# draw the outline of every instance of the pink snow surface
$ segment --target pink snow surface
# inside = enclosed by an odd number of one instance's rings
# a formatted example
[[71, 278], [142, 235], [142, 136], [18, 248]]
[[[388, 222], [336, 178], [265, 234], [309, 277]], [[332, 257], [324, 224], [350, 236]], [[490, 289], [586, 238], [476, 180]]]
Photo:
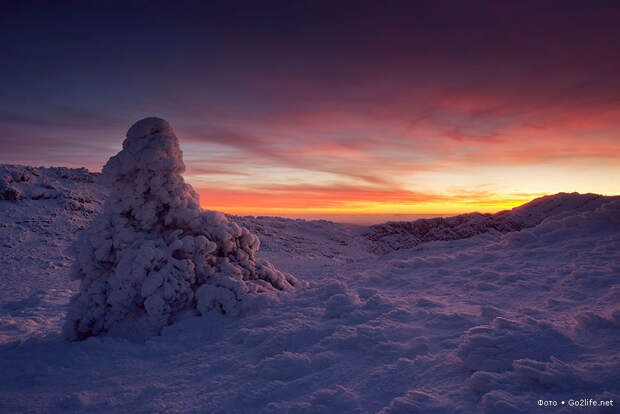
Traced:
[[[24, 197], [0, 202], [0, 411], [4, 413], [128, 412], [205, 413], [483, 413], [616, 412], [620, 397], [620, 198], [566, 193], [542, 198], [509, 212], [491, 216], [475, 215], [449, 219], [357, 227], [325, 222], [263, 217], [224, 217], [227, 230], [236, 226], [260, 237], [261, 249], [255, 255], [301, 281], [297, 288], [250, 309], [240, 309], [237, 315], [208, 311], [204, 315], [180, 314], [156, 336], [121, 330], [70, 343], [60, 335], [71, 296], [79, 293], [79, 283], [70, 281], [70, 267], [76, 262], [64, 251], [76, 238], [76, 231], [106, 217], [101, 205], [107, 190], [98, 183], [99, 177], [79, 170], [0, 166], [0, 175]], [[560, 403], [572, 399], [614, 400], [614, 407], [575, 408]], [[55, 189], [54, 197], [35, 197], [45, 185]], [[538, 406], [538, 400], [556, 400], [559, 407]], [[139, 128], [135, 136], [147, 136], [152, 130]]]

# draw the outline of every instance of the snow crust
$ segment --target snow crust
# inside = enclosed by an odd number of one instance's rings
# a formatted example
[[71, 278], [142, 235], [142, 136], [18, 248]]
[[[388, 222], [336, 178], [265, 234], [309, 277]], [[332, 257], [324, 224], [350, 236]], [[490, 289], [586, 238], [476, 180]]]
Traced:
[[[452, 230], [439, 223], [437, 228], [429, 227], [430, 238], [391, 248], [382, 239], [372, 240], [366, 236], [375, 229], [282, 218], [225, 216], [227, 224], [246, 228], [260, 239], [261, 248], [253, 258], [265, 258], [283, 271], [293, 272], [304, 288], [292, 290], [266, 307], [258, 306], [234, 319], [215, 310], [196, 317], [190, 315], [162, 328], [160, 336], [102, 335], [69, 344], [60, 334], [71, 295], [79, 290], [79, 280], [71, 282], [69, 268], [77, 259], [63, 251], [100, 212], [102, 199], [110, 191], [97, 182], [80, 181], [77, 172], [62, 178], [49, 169], [33, 169], [39, 176], [13, 185], [26, 195], [43, 180], [60, 191], [59, 198], [0, 200], [0, 411], [10, 413], [124, 412], [355, 413], [609, 413], [617, 411], [620, 391], [620, 198], [583, 194], [560, 194], [539, 199], [494, 218], [498, 221], [525, 223], [523, 228], [504, 232], [489, 226], [449, 239]], [[614, 407], [562, 407], [560, 401], [572, 398], [613, 399]], [[540, 407], [540, 400], [558, 400], [559, 407]], [[277, 289], [243, 298], [260, 301]]]
[[103, 168], [103, 183], [111, 189], [101, 215], [80, 235], [74, 247], [76, 257], [71, 276], [81, 281], [80, 292], [72, 301], [64, 332], [69, 339], [81, 339], [113, 330], [142, 329], [157, 331], [192, 309], [204, 314], [213, 311], [235, 315], [245, 310], [256, 309], [278, 298], [276, 292], [292, 290], [295, 283], [293, 276], [278, 271], [269, 263], [254, 256], [260, 245], [258, 237], [220, 213], [201, 210], [197, 193], [184, 180], [181, 174], [185, 169], [178, 140], [167, 121], [157, 118], [146, 118], [136, 123], [129, 130], [121, 152], [111, 158]]

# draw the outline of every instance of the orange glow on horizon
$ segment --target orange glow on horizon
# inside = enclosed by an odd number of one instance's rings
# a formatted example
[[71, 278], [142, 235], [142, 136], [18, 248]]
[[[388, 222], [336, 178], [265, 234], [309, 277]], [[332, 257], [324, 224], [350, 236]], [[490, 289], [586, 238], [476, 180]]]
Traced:
[[[202, 208], [240, 215], [433, 215], [454, 215], [473, 212], [492, 213], [516, 207], [541, 196], [563, 192], [597, 193], [607, 195], [620, 194], [620, 146], [618, 141], [620, 106], [615, 100], [554, 101], [546, 96], [509, 88], [502, 94], [468, 89], [446, 90], [440, 89], [427, 91], [415, 99], [399, 95], [370, 112], [335, 103], [227, 120], [232, 125], [244, 125], [239, 129], [219, 129], [204, 125], [179, 132], [188, 168], [186, 179], [200, 193]], [[413, 120], [409, 112], [418, 114]]]
[[544, 194], [498, 195], [488, 195], [476, 197], [471, 195], [439, 196], [428, 195], [425, 200], [421, 195], [416, 195], [416, 200], [407, 200], [408, 193], [404, 192], [400, 195], [402, 199], [393, 196], [381, 201], [361, 197], [345, 196], [330, 198], [328, 194], [314, 194], [293, 192], [259, 192], [199, 190], [201, 205], [204, 209], [215, 210], [236, 215], [265, 215], [269, 216], [288, 215], [392, 215], [402, 214], [406, 215], [425, 214], [443, 216], [475, 212], [492, 213], [513, 208], [528, 202]]

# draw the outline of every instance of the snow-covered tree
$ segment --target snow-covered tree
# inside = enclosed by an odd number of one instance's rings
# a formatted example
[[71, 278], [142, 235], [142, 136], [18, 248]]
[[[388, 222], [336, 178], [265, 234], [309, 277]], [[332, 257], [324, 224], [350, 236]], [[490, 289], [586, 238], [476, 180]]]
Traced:
[[238, 314], [244, 310], [255, 309], [272, 300], [276, 300], [279, 292], [293, 290], [296, 279], [277, 270], [269, 263], [254, 256], [260, 245], [257, 236], [227, 219], [222, 213], [202, 210], [199, 205], [199, 196], [181, 175], [185, 169], [178, 140], [168, 122], [159, 118], [146, 118], [136, 123], [129, 129], [121, 151], [107, 162], [103, 170], [103, 180], [110, 188], [110, 194], [104, 205], [103, 212], [79, 236], [73, 248], [76, 258], [72, 272], [73, 278], [81, 280], [80, 291], [72, 300], [65, 327], [65, 335], [73, 340], [108, 332], [128, 322], [158, 330], [189, 310], [204, 313], [213, 311], [225, 314]]

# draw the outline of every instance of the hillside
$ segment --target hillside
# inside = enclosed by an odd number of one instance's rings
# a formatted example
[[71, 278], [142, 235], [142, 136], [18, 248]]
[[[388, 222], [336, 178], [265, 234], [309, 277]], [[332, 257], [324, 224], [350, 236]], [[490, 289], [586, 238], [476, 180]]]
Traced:
[[[100, 336], [69, 344], [59, 335], [70, 298], [80, 286], [68, 278], [73, 258], [65, 251], [80, 230], [99, 213], [106, 191], [98, 182], [98, 174], [62, 168], [37, 168], [0, 165], [0, 354], [0, 411], [8, 413], [124, 412], [359, 413], [500, 413], [564, 411], [560, 408], [539, 407], [537, 401], [588, 398], [620, 401], [620, 198], [586, 194], [559, 194], [541, 198], [511, 210], [495, 214], [472, 214], [366, 227], [268, 217], [229, 217], [258, 235], [262, 245], [257, 254], [309, 285], [263, 309], [232, 317], [215, 313], [200, 317], [189, 315], [151, 337]], [[563, 408], [570, 412], [614, 412], [612, 408]]]

